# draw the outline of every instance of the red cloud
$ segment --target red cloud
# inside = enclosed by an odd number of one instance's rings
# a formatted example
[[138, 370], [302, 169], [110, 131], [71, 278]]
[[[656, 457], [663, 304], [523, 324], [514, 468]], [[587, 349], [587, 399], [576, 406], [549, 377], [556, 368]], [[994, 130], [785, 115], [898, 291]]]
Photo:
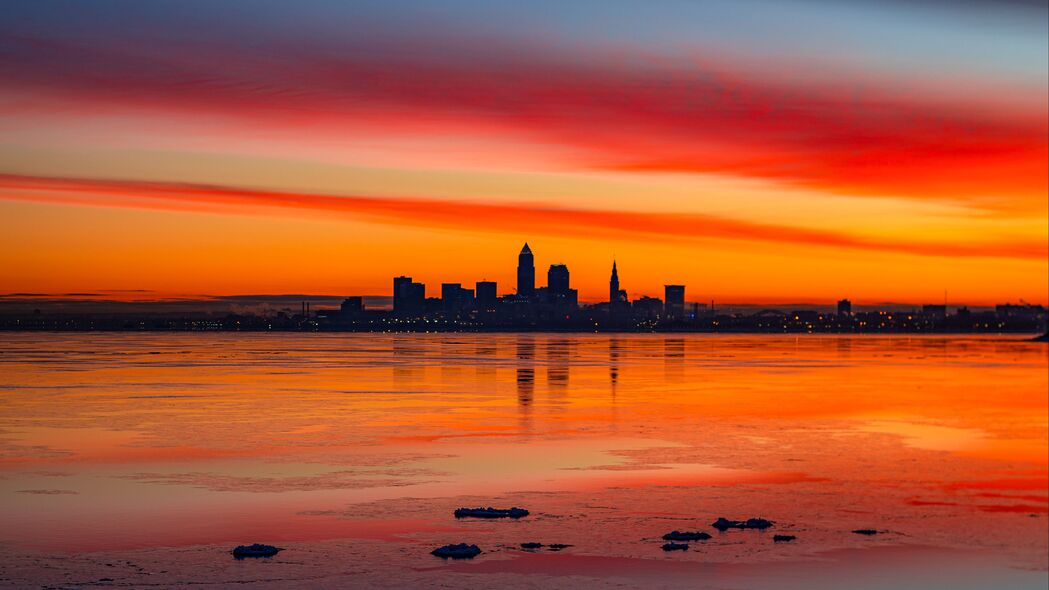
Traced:
[[0, 52], [0, 80], [7, 88], [28, 90], [88, 116], [96, 109], [220, 114], [256, 127], [299, 126], [305, 141], [313, 134], [349, 138], [355, 128], [392, 133], [486, 136], [560, 146], [556, 158], [565, 165], [605, 169], [729, 173], [853, 194], [885, 194], [923, 198], [956, 199], [985, 208], [1044, 211], [1049, 171], [1049, 122], [1043, 89], [1036, 89], [1026, 98], [1013, 98], [1016, 89], [988, 88], [977, 80], [960, 89], [933, 89], [914, 80], [888, 80], [860, 72], [831, 76], [794, 63], [792, 80], [727, 60], [623, 66], [611, 58], [567, 61], [530, 48], [519, 54], [479, 48], [460, 56], [418, 57], [386, 49], [370, 52], [352, 48], [322, 50], [266, 46], [252, 48], [154, 45], [150, 47], [103, 46], [100, 42], [80, 46], [10, 37], [8, 51]]
[[1049, 250], [1044, 242], [947, 243], [903, 242], [860, 237], [837, 232], [737, 220], [705, 214], [644, 213], [631, 211], [571, 209], [541, 205], [484, 203], [441, 199], [402, 198], [283, 192], [194, 184], [36, 177], [0, 174], [0, 199], [87, 205], [217, 213], [263, 214], [292, 211], [368, 219], [383, 223], [423, 227], [440, 227], [474, 231], [541, 232], [550, 235], [613, 236], [652, 240], [687, 240], [722, 239], [781, 243], [950, 257], [995, 257], [1045, 260]]

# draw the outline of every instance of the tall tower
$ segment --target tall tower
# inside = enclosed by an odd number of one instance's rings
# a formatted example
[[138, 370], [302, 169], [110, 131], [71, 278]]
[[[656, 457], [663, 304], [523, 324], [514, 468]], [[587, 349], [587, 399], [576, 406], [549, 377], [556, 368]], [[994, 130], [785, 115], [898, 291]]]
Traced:
[[518, 257], [517, 278], [517, 292], [519, 296], [530, 298], [534, 297], [535, 293], [535, 275], [534, 258], [528, 244], [526, 242]]
[[610, 304], [614, 304], [618, 302], [620, 290], [619, 285], [619, 280], [616, 263], [614, 260], [611, 273], [609, 291], [609, 300]]

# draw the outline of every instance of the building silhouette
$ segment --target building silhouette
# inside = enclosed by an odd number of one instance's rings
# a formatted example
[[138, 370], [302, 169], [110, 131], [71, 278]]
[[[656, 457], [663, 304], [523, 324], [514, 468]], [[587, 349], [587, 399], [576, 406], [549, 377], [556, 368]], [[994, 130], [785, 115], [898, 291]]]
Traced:
[[[786, 312], [780, 309], [766, 309], [744, 313], [695, 303], [685, 304], [685, 285], [664, 284], [664, 299], [642, 296], [631, 303], [621, 286], [617, 260], [613, 260], [609, 280], [609, 301], [580, 305], [577, 291], [571, 288], [571, 275], [566, 264], [550, 264], [545, 287], [536, 287], [534, 255], [526, 242], [519, 253], [517, 272], [518, 293], [500, 297], [495, 281], [476, 281], [474, 291], [456, 283], [442, 283], [440, 297], [426, 298], [425, 286], [406, 275], [393, 278], [393, 310], [365, 309], [363, 297], [347, 297], [337, 309], [320, 309], [311, 314], [307, 301], [302, 303], [302, 314], [278, 312], [275, 317], [250, 319], [232, 315], [223, 323], [211, 319], [163, 320], [165, 328], [183, 326], [187, 329], [315, 329], [369, 331], [390, 330], [400, 331], [463, 330], [490, 331], [665, 331], [802, 333], [807, 332], [994, 332], [1044, 331], [1049, 314], [1043, 305], [1001, 304], [994, 311], [959, 307], [952, 315], [945, 304], [930, 304], [908, 311], [900, 309], [853, 312], [851, 301], [843, 298], [835, 305], [818, 305]], [[13, 319], [16, 328], [59, 329], [73, 325], [97, 326], [85, 319], [69, 325], [62, 319], [33, 317]]]
[[837, 314], [840, 316], [848, 316], [852, 314], [852, 305], [850, 299], [842, 299], [837, 302]]
[[665, 285], [665, 303], [664, 314], [667, 319], [672, 320], [679, 320], [684, 318], [685, 289], [685, 285]]
[[535, 295], [535, 275], [534, 258], [529, 246], [526, 242], [518, 256], [517, 279], [517, 294], [522, 297], [532, 299]]
[[[42, 311], [38, 308], [22, 313], [0, 313], [0, 330], [167, 330], [306, 331], [320, 330], [373, 332], [488, 331], [611, 332], [628, 331], [809, 333], [1045, 333], [1049, 312], [1044, 305], [1002, 303], [992, 310], [957, 305], [952, 315], [946, 304], [929, 304], [908, 310], [900, 308], [853, 312], [849, 299], [838, 300], [836, 305], [814, 305], [787, 313], [780, 309], [742, 311], [694, 303], [684, 306], [684, 285], [665, 285], [665, 300], [643, 296], [631, 303], [621, 286], [617, 263], [614, 259], [609, 280], [609, 301], [579, 305], [577, 291], [571, 288], [569, 268], [561, 263], [549, 266], [546, 286], [536, 289], [534, 258], [526, 242], [518, 257], [518, 293], [499, 297], [495, 281], [476, 281], [476, 292], [457, 283], [442, 283], [440, 297], [426, 298], [426, 286], [405, 275], [393, 278], [392, 310], [364, 307], [365, 297], [327, 298], [329, 306], [311, 310], [311, 302], [302, 301], [300, 314], [287, 308], [265, 313], [231, 313], [219, 318], [208, 312], [176, 318], [165, 312], [134, 316], [126, 313]], [[521, 372], [523, 406], [529, 402], [534, 375], [531, 369]], [[550, 384], [563, 383], [555, 370]]]
[[474, 291], [463, 288], [460, 283], [442, 283], [442, 306], [445, 312], [453, 313], [457, 313], [465, 310], [473, 304], [474, 296]]
[[609, 283], [609, 302], [612, 307], [621, 307], [629, 304], [626, 291], [620, 288], [620, 284], [616, 262], [614, 260]]
[[634, 314], [638, 319], [651, 321], [659, 319], [664, 312], [664, 302], [660, 299], [647, 296], [643, 296], [633, 301], [632, 306]]
[[995, 308], [995, 313], [1000, 317], [1008, 319], [1017, 319], [1028, 320], [1044, 318], [1046, 314], [1046, 308], [1041, 305], [1034, 305], [1025, 303], [1018, 304], [998, 304]]
[[396, 314], [405, 315], [417, 315], [423, 313], [425, 306], [425, 284], [414, 282], [411, 277], [403, 276], [393, 278], [393, 309]]
[[562, 264], [555, 264], [550, 266], [548, 273], [548, 280], [547, 285], [551, 296], [566, 295], [570, 287], [570, 278], [569, 271], [566, 265]]
[[933, 318], [942, 319], [946, 318], [947, 312], [947, 306], [944, 304], [926, 304], [922, 306], [922, 315]]
[[484, 311], [494, 311], [497, 307], [498, 302], [497, 289], [497, 283], [493, 281], [478, 281], [475, 285], [475, 300], [477, 308]]
[[548, 273], [548, 282], [545, 292], [545, 296], [542, 300], [559, 307], [577, 307], [578, 303], [578, 298], [577, 291], [570, 288], [570, 274], [567, 266], [563, 264], [555, 264], [550, 266]]
[[399, 313], [404, 313], [408, 295], [409, 285], [413, 282], [411, 277], [403, 276], [394, 277], [393, 282], [393, 311]]
[[613, 324], [619, 324], [629, 320], [630, 310], [630, 304], [625, 290], [621, 289], [616, 261], [613, 261], [613, 265], [609, 282], [608, 320]]
[[363, 301], [363, 297], [359, 296], [351, 296], [344, 299], [340, 306], [340, 311], [344, 313], [352, 313], [364, 311]]

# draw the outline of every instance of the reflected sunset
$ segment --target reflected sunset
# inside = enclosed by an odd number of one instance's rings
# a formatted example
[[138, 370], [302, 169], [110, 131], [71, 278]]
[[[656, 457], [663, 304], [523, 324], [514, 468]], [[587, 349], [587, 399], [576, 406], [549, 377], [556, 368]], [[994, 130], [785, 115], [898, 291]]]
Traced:
[[[765, 545], [771, 535], [729, 531], [684, 559], [698, 571], [706, 564], [750, 564], [787, 575], [783, 560], [843, 567], [842, 552], [864, 550], [877, 568], [893, 563], [921, 574], [933, 546], [938, 560], [962, 560], [1022, 587], [1045, 577], [1047, 501], [1046, 348], [1036, 343], [1000, 338], [593, 335], [235, 335], [21, 336], [5, 338], [5, 456], [0, 465], [5, 505], [0, 543], [46, 551], [83, 551], [85, 572], [103, 571], [109, 556], [131, 552], [165, 585], [193, 578], [193, 568], [215, 567], [203, 551], [183, 565], [159, 562], [147, 549], [158, 542], [189, 547], [264, 537], [298, 551], [373, 552], [387, 556], [391, 563], [362, 566], [355, 580], [392, 578], [413, 586], [435, 583], [424, 562], [399, 571], [412, 553], [442, 538], [467, 536], [496, 550], [485, 563], [490, 581], [516, 579], [514, 541], [553, 538], [574, 547], [561, 563], [535, 561], [533, 573], [550, 575], [562, 568], [603, 579], [582, 556], [606, 556], [638, 565], [624, 580], [641, 585], [659, 548], [644, 539], [741, 510], [768, 516], [805, 542], [789, 547]], [[446, 518], [452, 508], [489, 500], [530, 506], [539, 513], [505, 527]], [[743, 571], [727, 576], [742, 587], [763, 587]], [[848, 531], [869, 526], [887, 532], [870, 540]], [[951, 585], [973, 589], [963, 575], [946, 576]], [[317, 564], [323, 576], [338, 576], [338, 566]], [[223, 572], [228, 583], [244, 574]]]

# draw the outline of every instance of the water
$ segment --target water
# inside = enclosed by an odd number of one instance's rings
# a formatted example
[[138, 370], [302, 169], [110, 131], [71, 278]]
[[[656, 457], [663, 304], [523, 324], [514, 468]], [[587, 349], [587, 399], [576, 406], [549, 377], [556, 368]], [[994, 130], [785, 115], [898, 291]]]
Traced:
[[[78, 334], [0, 333], [0, 547], [0, 584], [18, 587], [108, 585], [173, 587], [249, 583], [275, 587], [456, 587], [967, 588], [1044, 588], [1049, 581], [1048, 347], [1013, 337], [739, 336], [698, 335]], [[519, 521], [455, 521], [451, 511], [465, 505], [524, 506], [533, 514]], [[672, 530], [709, 530], [715, 537], [684, 552], [663, 553], [661, 535]], [[486, 552], [470, 562], [445, 562], [428, 555], [434, 546], [463, 541], [477, 544]], [[766, 517], [777, 522], [769, 531], [713, 531], [708, 525], [717, 517]], [[273, 559], [236, 561], [227, 554], [233, 544], [273, 543], [287, 549]], [[561, 552], [518, 550], [527, 541], [572, 544]], [[772, 543], [773, 533], [795, 534], [793, 543]], [[860, 527], [882, 531], [871, 538], [849, 532]]]

